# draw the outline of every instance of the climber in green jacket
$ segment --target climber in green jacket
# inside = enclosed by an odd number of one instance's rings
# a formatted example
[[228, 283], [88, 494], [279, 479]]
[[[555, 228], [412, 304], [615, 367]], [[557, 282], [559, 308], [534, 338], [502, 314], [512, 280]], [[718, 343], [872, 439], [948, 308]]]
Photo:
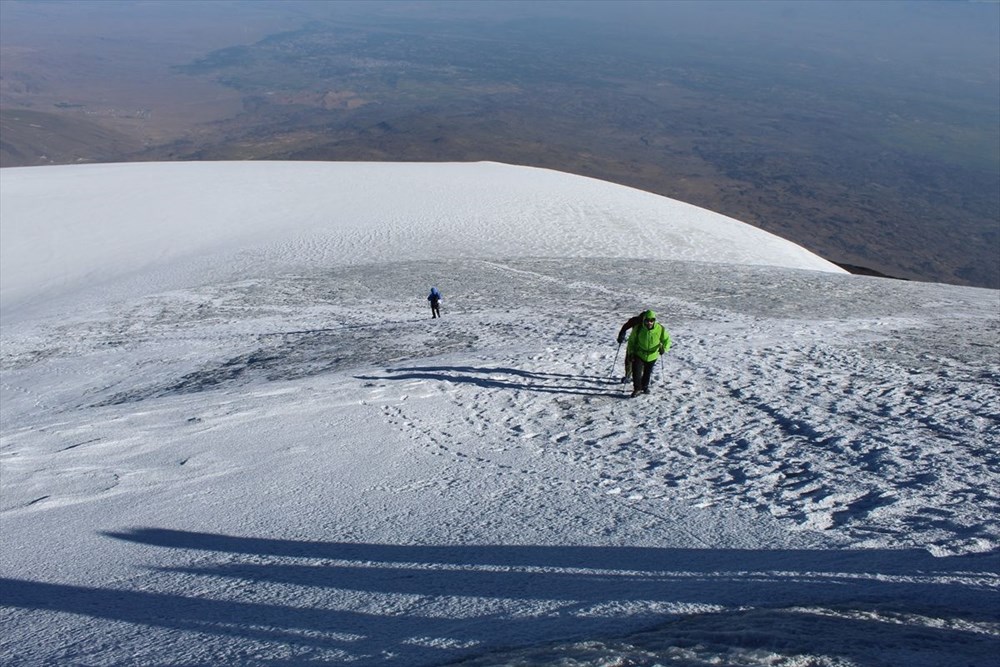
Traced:
[[656, 321], [656, 313], [650, 309], [643, 313], [641, 325], [632, 328], [628, 341], [627, 352], [632, 358], [633, 367], [632, 371], [633, 389], [631, 396], [635, 397], [641, 393], [649, 393], [648, 388], [652, 369], [657, 359], [668, 351], [671, 345], [671, 339], [669, 334], [663, 326]]

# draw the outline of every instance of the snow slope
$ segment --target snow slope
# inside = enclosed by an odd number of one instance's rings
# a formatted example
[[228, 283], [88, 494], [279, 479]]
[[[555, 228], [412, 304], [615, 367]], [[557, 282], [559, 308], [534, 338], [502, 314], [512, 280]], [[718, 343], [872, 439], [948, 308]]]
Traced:
[[[0, 397], [0, 662], [13, 665], [287, 665], [316, 664], [389, 665], [993, 665], [1000, 648], [998, 484], [1000, 477], [1000, 296], [994, 291], [848, 276], [785, 242], [713, 214], [627, 189], [551, 172], [498, 165], [308, 165], [201, 163], [40, 168], [0, 172], [3, 312]], [[655, 307], [676, 340], [647, 397], [624, 400], [615, 335], [623, 320], [645, 307]], [[430, 320], [425, 296], [432, 283], [444, 292], [443, 319]]]
[[489, 163], [462, 164], [380, 163], [235, 162], [113, 164], [5, 170], [1, 182], [4, 220], [0, 288], [0, 302], [8, 310], [43, 297], [133, 276], [140, 282], [132, 291], [143, 295], [153, 284], [183, 286], [265, 272], [272, 266], [310, 268], [351, 263], [479, 257], [615, 257], [635, 259], [679, 259], [842, 271], [832, 264], [783, 239], [710, 211], [622, 186], [548, 170]]

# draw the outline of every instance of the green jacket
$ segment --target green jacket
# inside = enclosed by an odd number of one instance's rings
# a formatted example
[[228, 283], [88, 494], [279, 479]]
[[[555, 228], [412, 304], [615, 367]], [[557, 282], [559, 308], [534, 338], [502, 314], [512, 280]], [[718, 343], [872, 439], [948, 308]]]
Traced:
[[[657, 321], [651, 329], [643, 322], [632, 329], [628, 342], [627, 352], [632, 355], [647, 362], [654, 361], [669, 350], [672, 342], [669, 333]], [[656, 313], [650, 310], [645, 312], [643, 319], [656, 317]]]

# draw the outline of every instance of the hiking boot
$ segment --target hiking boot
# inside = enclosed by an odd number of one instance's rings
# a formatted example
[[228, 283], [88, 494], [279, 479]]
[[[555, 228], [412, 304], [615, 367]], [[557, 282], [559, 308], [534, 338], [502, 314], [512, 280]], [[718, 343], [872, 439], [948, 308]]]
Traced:
[[637, 397], [643, 391], [640, 389], [634, 389], [630, 396], [632, 398]]

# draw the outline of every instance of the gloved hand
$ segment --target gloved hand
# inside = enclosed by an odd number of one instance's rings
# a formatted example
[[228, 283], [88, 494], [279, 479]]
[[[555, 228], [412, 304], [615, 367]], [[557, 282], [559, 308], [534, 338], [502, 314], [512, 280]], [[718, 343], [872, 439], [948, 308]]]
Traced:
[[663, 346], [662, 345], [659, 349], [659, 354], [661, 355], [665, 354], [665, 347]]
[[624, 343], [624, 337], [618, 337], [617, 339], [617, 343], [620, 345]]

